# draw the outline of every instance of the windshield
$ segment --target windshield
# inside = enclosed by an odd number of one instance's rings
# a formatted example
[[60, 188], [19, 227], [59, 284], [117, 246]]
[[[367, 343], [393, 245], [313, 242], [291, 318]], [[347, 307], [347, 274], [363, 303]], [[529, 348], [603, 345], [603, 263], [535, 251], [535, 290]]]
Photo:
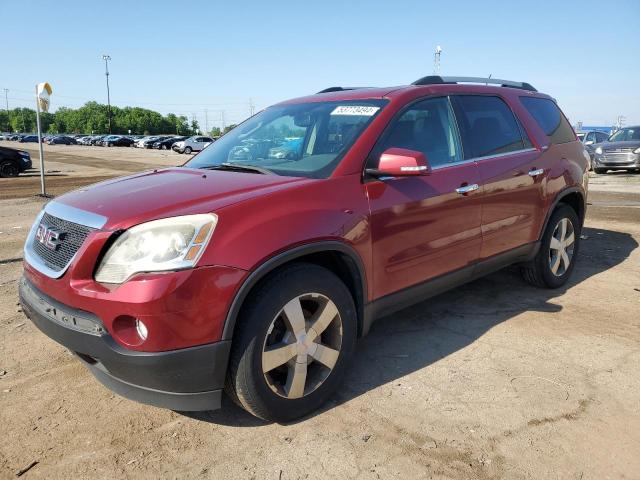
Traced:
[[640, 128], [637, 128], [624, 128], [619, 130], [612, 135], [609, 139], [610, 142], [623, 141], [635, 141], [640, 140]]
[[211, 168], [224, 164], [257, 166], [279, 175], [315, 178], [327, 178], [333, 171], [342, 157], [387, 102], [383, 100], [360, 100], [354, 101], [323, 102], [277, 106], [266, 109], [237, 127], [206, 148], [183, 166], [191, 168]]

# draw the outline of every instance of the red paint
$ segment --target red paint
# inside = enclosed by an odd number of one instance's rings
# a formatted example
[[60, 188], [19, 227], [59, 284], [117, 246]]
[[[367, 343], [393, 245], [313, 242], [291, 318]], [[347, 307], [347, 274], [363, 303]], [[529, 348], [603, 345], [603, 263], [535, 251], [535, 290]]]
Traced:
[[[386, 98], [390, 103], [379, 113], [327, 179], [310, 179], [216, 171], [175, 168], [143, 173], [98, 184], [65, 195], [55, 200], [109, 218], [103, 230], [92, 233], [65, 274], [59, 279], [47, 278], [25, 263], [25, 274], [37, 288], [62, 303], [97, 314], [111, 333], [117, 318], [124, 316], [142, 318], [149, 331], [148, 340], [126, 348], [148, 351], [171, 350], [220, 340], [226, 315], [235, 296], [248, 274], [270, 258], [293, 247], [322, 240], [338, 240], [353, 247], [363, 263], [368, 289], [364, 296], [367, 302], [473, 263], [481, 259], [538, 239], [550, 205], [562, 190], [574, 186], [584, 193], [586, 161], [579, 141], [549, 147], [547, 138], [520, 104], [518, 96], [548, 96], [509, 88], [446, 84], [346, 91], [297, 99], [288, 102], [310, 102], [347, 99]], [[408, 104], [420, 98], [462, 93], [488, 94], [501, 96], [518, 116], [534, 147], [531, 151], [498, 158], [466, 162], [412, 176], [363, 181], [363, 168], [372, 148], [394, 115]], [[106, 286], [93, 281], [96, 264], [107, 241], [114, 231], [159, 218], [208, 212], [214, 212], [220, 218], [213, 237], [197, 268], [185, 271], [137, 275], [119, 286]], [[390, 151], [383, 163], [394, 169], [410, 160], [415, 166], [429, 163], [417, 155]], [[477, 183], [480, 189], [463, 195], [454, 192], [457, 187]], [[534, 179], [527, 174], [532, 169], [544, 169], [544, 174]]]

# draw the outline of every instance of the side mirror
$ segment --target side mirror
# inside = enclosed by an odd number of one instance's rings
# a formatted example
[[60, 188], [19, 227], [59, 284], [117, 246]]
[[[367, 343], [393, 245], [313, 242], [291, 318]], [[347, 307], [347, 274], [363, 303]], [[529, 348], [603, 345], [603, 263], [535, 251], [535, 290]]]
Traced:
[[589, 145], [593, 145], [595, 142], [591, 140], [587, 141], [583, 144], [587, 146]]
[[383, 152], [380, 157], [377, 169], [367, 169], [366, 172], [371, 175], [376, 177], [391, 176], [416, 176], [427, 175], [431, 173], [431, 169], [425, 156], [422, 152], [400, 148], [390, 148]]

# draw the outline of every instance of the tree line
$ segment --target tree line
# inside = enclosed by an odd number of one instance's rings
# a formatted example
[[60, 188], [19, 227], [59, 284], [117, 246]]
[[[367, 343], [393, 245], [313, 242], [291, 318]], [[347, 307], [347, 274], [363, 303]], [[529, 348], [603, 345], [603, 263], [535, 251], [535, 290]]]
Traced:
[[[111, 112], [112, 134], [135, 134], [142, 135], [165, 134], [192, 135], [200, 132], [198, 122], [194, 120], [189, 122], [186, 116], [171, 113], [164, 115], [149, 109], [137, 107], [119, 107], [111, 106]], [[101, 134], [109, 132], [108, 106], [92, 101], [76, 109], [65, 107], [60, 107], [54, 112], [41, 113], [41, 123], [43, 133], [54, 133]], [[16, 108], [8, 111], [0, 110], [0, 132], [20, 132], [27, 133], [37, 131], [35, 110], [27, 108]], [[220, 129], [213, 128], [214, 133]]]

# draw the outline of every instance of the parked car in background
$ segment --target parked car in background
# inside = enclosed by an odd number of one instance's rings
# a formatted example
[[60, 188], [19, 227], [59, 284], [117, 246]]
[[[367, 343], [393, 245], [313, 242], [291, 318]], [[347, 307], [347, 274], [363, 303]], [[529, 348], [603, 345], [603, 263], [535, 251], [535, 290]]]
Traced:
[[0, 177], [3, 178], [16, 177], [22, 172], [31, 168], [32, 166], [32, 161], [28, 152], [7, 147], [0, 146]]
[[44, 142], [50, 145], [62, 144], [67, 145], [77, 144], [77, 142], [75, 138], [63, 135], [60, 135], [56, 136], [50, 137]]
[[134, 142], [132, 139], [125, 136], [109, 136], [102, 141], [103, 146], [110, 147], [130, 147]]
[[[335, 88], [275, 105], [253, 116], [180, 167], [162, 169], [89, 186], [52, 199], [36, 218], [24, 248], [24, 274], [19, 283], [21, 308], [41, 331], [69, 349], [103, 384], [132, 399], [180, 411], [219, 409], [223, 387], [234, 401], [259, 418], [286, 423], [316, 410], [340, 388], [359, 336], [367, 335], [373, 320], [512, 264], [518, 264], [526, 281], [540, 288], [560, 288], [570, 279], [578, 257], [586, 205], [588, 155], [553, 98], [524, 83], [498, 79], [427, 76], [406, 87], [349, 89]], [[302, 157], [291, 159], [253, 155], [251, 161], [229, 160], [234, 149], [245, 146], [247, 137], [272, 146], [291, 136], [304, 139]], [[208, 137], [196, 136], [182, 142], [184, 150], [191, 142], [205, 144]], [[526, 303], [532, 292], [512, 289]]]
[[141, 141], [141, 147], [147, 149], [151, 149], [156, 142], [165, 140], [172, 137], [168, 136], [153, 136], [155, 137], [150, 137]]
[[18, 141], [21, 143], [38, 143], [38, 136], [36, 135], [25, 135], [21, 137], [20, 137]]
[[189, 154], [203, 150], [207, 146], [213, 142], [214, 142], [214, 139], [210, 137], [196, 135], [175, 143], [172, 146], [172, 150], [182, 154], [182, 153]]
[[617, 131], [610, 136], [608, 140], [596, 146], [594, 150], [593, 169], [595, 173], [605, 173], [610, 170], [616, 171], [621, 170], [640, 172], [640, 125], [637, 126], [625, 127]]
[[156, 141], [152, 146], [152, 148], [157, 149], [161, 149], [163, 150], [170, 149], [176, 142], [184, 140], [189, 137], [183, 136], [178, 136], [174, 137], [169, 137], [163, 140]]
[[93, 137], [92, 137], [90, 141], [89, 140], [89, 145], [95, 146], [100, 145], [103, 139], [109, 135], [98, 135]]
[[[605, 132], [596, 130], [590, 130], [592, 131], [578, 132], [577, 135], [578, 139], [582, 142], [585, 148], [590, 155], [591, 163], [592, 165], [594, 156], [596, 145], [600, 143], [604, 142], [609, 138], [609, 134]], [[592, 169], [590, 166], [590, 170]]]

